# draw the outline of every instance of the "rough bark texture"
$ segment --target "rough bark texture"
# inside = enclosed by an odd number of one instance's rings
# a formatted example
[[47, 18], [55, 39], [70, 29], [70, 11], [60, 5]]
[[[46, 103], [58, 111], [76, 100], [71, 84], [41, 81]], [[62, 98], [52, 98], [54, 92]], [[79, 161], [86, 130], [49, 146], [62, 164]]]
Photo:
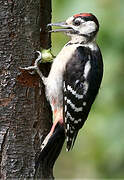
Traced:
[[[51, 119], [51, 110], [49, 105], [45, 98], [43, 84], [38, 82], [40, 81], [38, 75], [30, 75], [22, 71], [20, 75], [19, 67], [30, 66], [36, 57], [34, 55], [36, 50], [40, 50], [40, 47], [46, 48], [50, 48], [50, 38], [48, 34], [45, 30], [45, 25], [50, 22], [51, 16], [51, 0], [0, 0], [0, 152], [1, 174], [1, 178], [5, 179], [12, 178], [16, 178], [21, 179], [34, 177], [35, 171], [35, 161], [37, 160], [40, 153], [41, 135], [45, 136], [48, 132], [52, 124]], [[50, 64], [41, 66], [47, 76], [50, 66]], [[42, 28], [40, 34], [40, 26]]]

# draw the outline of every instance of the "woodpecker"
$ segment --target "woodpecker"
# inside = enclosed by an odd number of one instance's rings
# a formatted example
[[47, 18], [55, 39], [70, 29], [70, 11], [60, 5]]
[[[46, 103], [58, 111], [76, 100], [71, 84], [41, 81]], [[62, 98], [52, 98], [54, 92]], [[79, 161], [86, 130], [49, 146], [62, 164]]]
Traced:
[[90, 111], [92, 105], [98, 93], [101, 84], [103, 73], [103, 64], [102, 55], [100, 49], [96, 43], [96, 36], [99, 30], [99, 23], [97, 19], [93, 14], [89, 13], [80, 13], [68, 18], [65, 22], [48, 24], [48, 26], [57, 26], [61, 28], [49, 31], [51, 32], [63, 32], [70, 37], [70, 41], [65, 45], [57, 56], [53, 61], [51, 69], [48, 77], [44, 77], [41, 72], [38, 71], [38, 73], [42, 79], [45, 85], [46, 92], [46, 96], [51, 105], [54, 119], [54, 122], [51, 130], [45, 140], [47, 143], [54, 131], [58, 122], [65, 127], [65, 132], [67, 145], [66, 146], [68, 152], [73, 146], [79, 131], [82, 127], [87, 118]]

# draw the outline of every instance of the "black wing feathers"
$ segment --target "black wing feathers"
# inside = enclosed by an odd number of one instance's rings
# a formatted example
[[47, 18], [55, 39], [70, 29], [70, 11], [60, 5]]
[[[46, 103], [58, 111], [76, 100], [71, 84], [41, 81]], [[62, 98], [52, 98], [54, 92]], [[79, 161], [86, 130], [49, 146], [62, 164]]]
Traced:
[[88, 114], [98, 92], [101, 83], [103, 72], [103, 68], [102, 57], [99, 48], [95, 51], [93, 53], [89, 47], [85, 47], [79, 46], [76, 50], [73, 56], [67, 64], [64, 76], [64, 88], [63, 86], [64, 92], [64, 109], [65, 125], [67, 140], [67, 150], [70, 150], [71, 147], [73, 147], [77, 134], [79, 130], [83, 125], [85, 121], [87, 118]]

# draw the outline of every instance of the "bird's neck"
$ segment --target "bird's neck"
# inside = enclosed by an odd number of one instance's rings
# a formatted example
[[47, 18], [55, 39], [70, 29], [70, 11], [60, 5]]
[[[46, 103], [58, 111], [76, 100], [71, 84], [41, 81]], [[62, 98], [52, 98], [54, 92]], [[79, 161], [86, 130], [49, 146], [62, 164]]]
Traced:
[[92, 37], [88, 35], [72, 35], [71, 38], [70, 42], [73, 44], [84, 44], [91, 43], [96, 41], [96, 38], [94, 37]]

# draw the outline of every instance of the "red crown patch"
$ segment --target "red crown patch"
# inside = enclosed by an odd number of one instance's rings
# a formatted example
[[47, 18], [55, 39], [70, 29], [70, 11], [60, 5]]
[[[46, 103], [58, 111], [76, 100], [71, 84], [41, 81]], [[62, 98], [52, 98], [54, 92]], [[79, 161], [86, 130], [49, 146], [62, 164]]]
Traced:
[[88, 13], [82, 13], [74, 15], [75, 18], [81, 16], [92, 16], [92, 14]]

